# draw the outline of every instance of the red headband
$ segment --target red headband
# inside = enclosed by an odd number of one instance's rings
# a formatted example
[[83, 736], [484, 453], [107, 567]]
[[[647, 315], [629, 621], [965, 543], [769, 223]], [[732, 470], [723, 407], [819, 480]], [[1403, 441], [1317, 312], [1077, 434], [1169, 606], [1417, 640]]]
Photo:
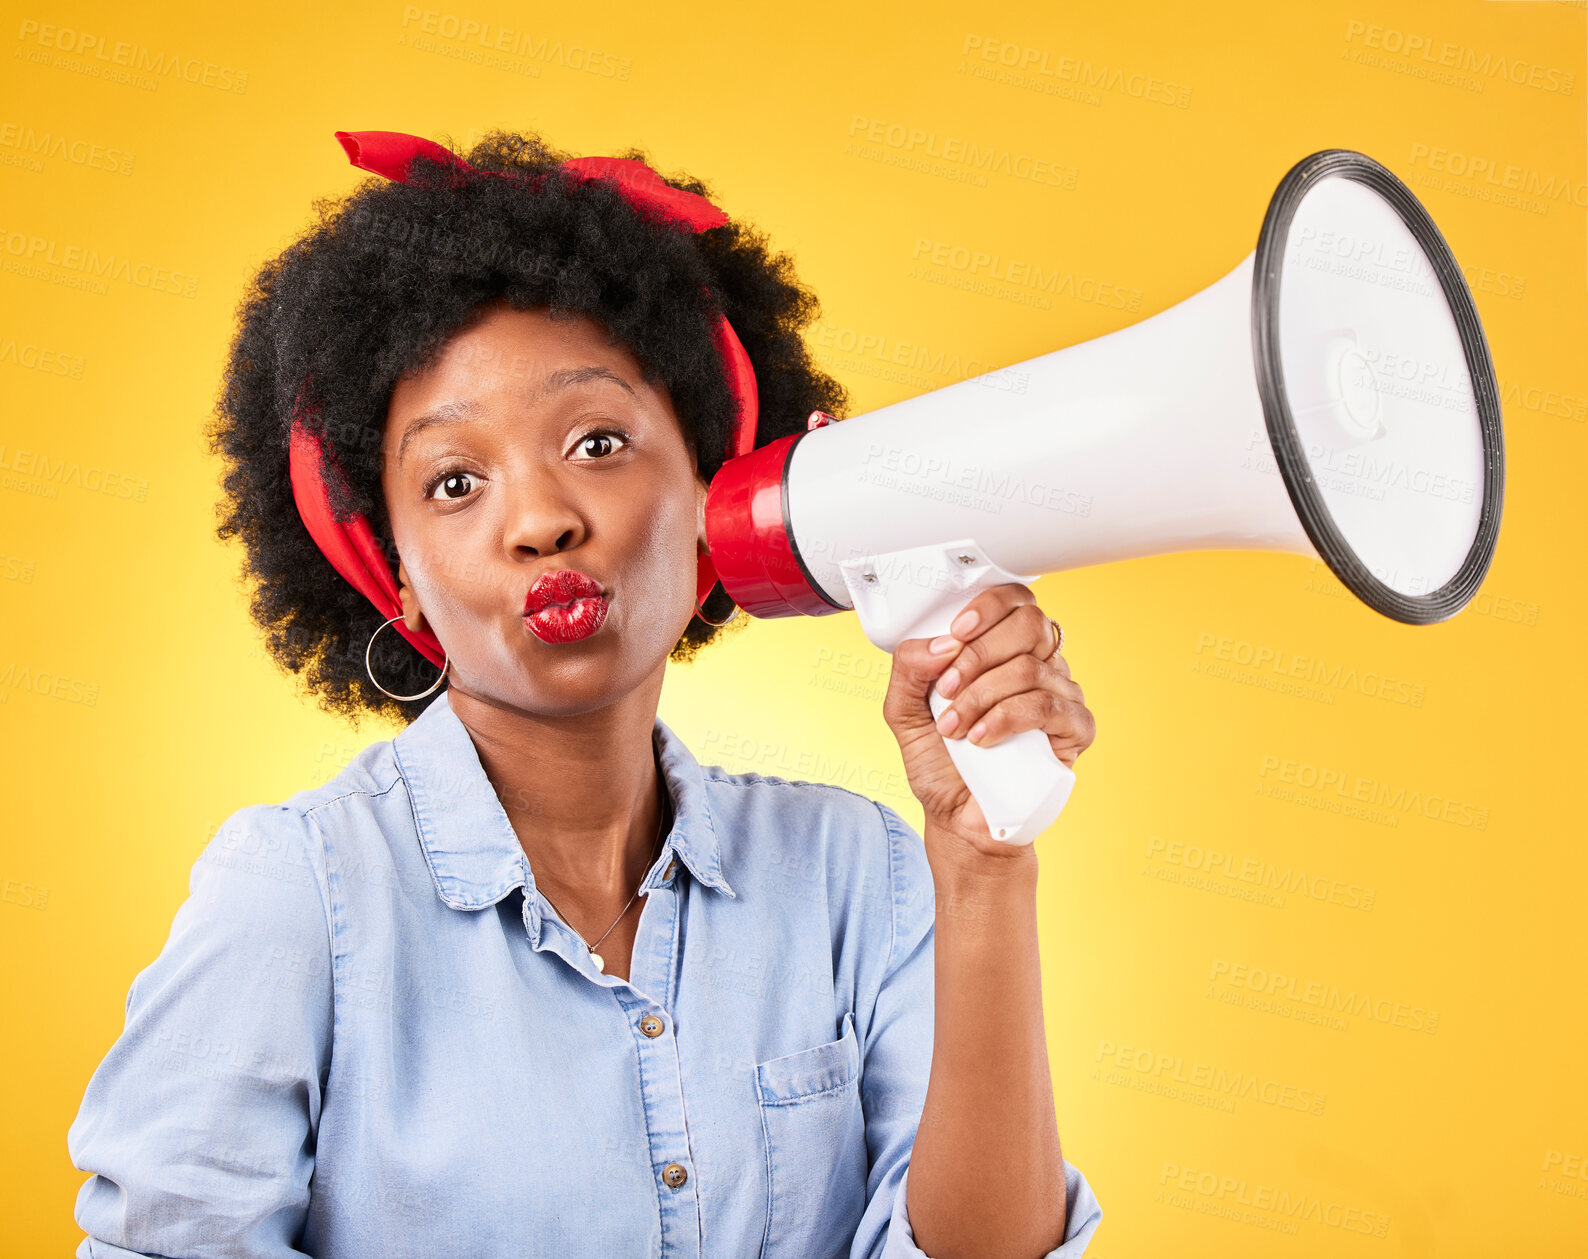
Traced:
[[[335, 570], [368, 598], [387, 620], [402, 613], [396, 580], [365, 516], [357, 513], [345, 523], [335, 520], [322, 470], [331, 460], [309, 425], [300, 392], [290, 431], [289, 468], [295, 502], [306, 528]], [[696, 232], [728, 223], [728, 216], [701, 195], [671, 187], [642, 161], [587, 156], [561, 164], [584, 180], [599, 179], [612, 184], [651, 221], [676, 222]], [[523, 178], [511, 172], [480, 171], [444, 147], [423, 138], [393, 131], [335, 132], [354, 166], [406, 184], [411, 160], [419, 155], [454, 167], [458, 183], [469, 177], [484, 175]], [[751, 362], [725, 315], [717, 313], [713, 336], [725, 363], [728, 383], [737, 403], [729, 457], [747, 454], [754, 448], [758, 417], [758, 393]], [[394, 628], [434, 664], [444, 664], [444, 648], [428, 628], [415, 632], [398, 620]], [[696, 605], [701, 604], [718, 580], [710, 556], [698, 556]]]

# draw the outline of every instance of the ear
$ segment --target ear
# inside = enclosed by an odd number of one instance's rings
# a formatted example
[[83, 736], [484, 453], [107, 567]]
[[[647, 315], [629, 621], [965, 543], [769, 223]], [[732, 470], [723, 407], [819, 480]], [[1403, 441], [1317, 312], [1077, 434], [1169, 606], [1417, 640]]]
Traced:
[[397, 572], [397, 579], [399, 587], [399, 597], [406, 627], [412, 632], [418, 632], [424, 628], [425, 622], [419, 607], [417, 596], [409, 582], [403, 562], [399, 560]]

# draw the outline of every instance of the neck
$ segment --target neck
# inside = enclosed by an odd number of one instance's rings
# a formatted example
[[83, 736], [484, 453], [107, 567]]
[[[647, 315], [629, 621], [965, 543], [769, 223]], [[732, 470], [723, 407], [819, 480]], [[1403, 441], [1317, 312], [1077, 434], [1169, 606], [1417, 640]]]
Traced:
[[535, 882], [568, 914], [584, 925], [598, 920], [603, 928], [628, 902], [653, 861], [664, 811], [662, 796], [665, 791], [654, 753], [653, 737], [662, 673], [608, 707], [572, 715], [547, 716], [506, 707], [451, 689], [448, 701], [471, 737], [483, 767], [528, 858]]

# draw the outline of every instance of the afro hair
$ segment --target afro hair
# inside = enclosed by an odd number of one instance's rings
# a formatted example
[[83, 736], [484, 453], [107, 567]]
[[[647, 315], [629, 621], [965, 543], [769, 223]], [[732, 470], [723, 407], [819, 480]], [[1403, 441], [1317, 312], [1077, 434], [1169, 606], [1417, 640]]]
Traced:
[[[285, 671], [300, 676], [324, 709], [357, 723], [367, 713], [406, 723], [430, 701], [396, 701], [373, 686], [365, 668], [365, 648], [385, 618], [334, 569], [302, 525], [287, 472], [290, 426], [300, 396], [340, 477], [327, 476], [338, 520], [364, 513], [395, 572], [397, 556], [381, 490], [380, 450], [390, 396], [398, 378], [434, 364], [448, 341], [491, 303], [591, 318], [634, 355], [651, 383], [666, 390], [706, 482], [725, 460], [735, 404], [712, 332], [717, 309], [727, 315], [755, 370], [759, 400], [757, 446], [798, 431], [812, 410], [844, 414], [844, 388], [814, 365], [800, 334], [820, 311], [815, 296], [798, 282], [789, 255], [769, 253], [764, 234], [732, 222], [699, 232], [645, 218], [612, 184], [579, 180], [556, 168], [567, 158], [534, 134], [490, 131], [464, 157], [474, 168], [526, 178], [465, 177], [428, 158], [414, 159], [406, 184], [372, 176], [347, 197], [316, 200], [317, 223], [255, 274], [242, 300], [208, 443], [225, 464], [216, 535], [243, 541], [252, 616], [265, 632], [267, 651]], [[424, 691], [436, 668], [398, 634], [378, 638], [369, 659], [382, 684], [403, 695]], [[720, 632], [696, 615], [669, 657], [684, 662]], [[735, 606], [719, 585], [702, 608], [713, 622], [726, 619]], [[710, 196], [699, 180], [664, 175], [671, 186]], [[647, 161], [643, 151], [617, 155]]]

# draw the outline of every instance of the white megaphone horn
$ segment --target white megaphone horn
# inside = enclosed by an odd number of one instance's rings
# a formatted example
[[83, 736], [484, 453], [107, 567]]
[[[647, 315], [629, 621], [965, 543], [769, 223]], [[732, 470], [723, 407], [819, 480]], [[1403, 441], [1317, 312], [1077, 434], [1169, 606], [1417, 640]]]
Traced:
[[[809, 428], [726, 462], [712, 483], [705, 508], [708, 549], [726, 592], [752, 616], [820, 615], [854, 609], [870, 642], [890, 653], [902, 639], [944, 634], [955, 615], [982, 588], [1103, 562], [1203, 548], [1280, 551], [1318, 558], [1366, 605], [1404, 624], [1438, 623], [1462, 609], [1478, 590], [1496, 547], [1504, 484], [1500, 403], [1488, 347], [1462, 271], [1424, 207], [1393, 173], [1359, 152], [1329, 149], [1302, 160], [1287, 173], [1270, 202], [1254, 252], [1224, 278], [1160, 314], [1111, 334], [837, 423], [815, 414]], [[998, 840], [1029, 843], [1059, 816], [1076, 779], [1035, 729], [987, 747], [946, 739], [953, 761]], [[934, 717], [948, 704], [933, 692]]]

